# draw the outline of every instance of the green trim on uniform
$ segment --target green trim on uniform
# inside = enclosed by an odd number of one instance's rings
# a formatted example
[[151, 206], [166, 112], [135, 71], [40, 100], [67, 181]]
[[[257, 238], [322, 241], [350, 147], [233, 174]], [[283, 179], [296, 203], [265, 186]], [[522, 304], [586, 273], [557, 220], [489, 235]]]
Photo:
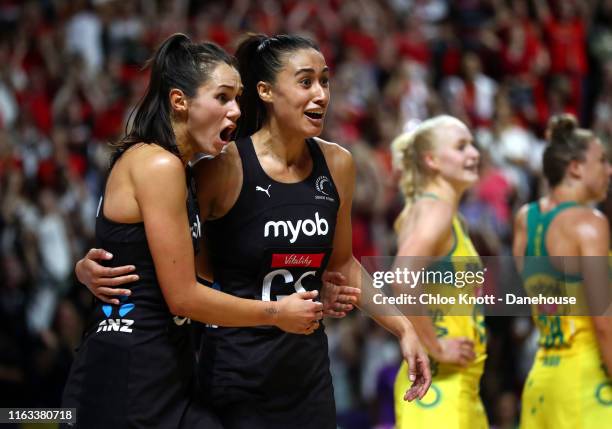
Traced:
[[[527, 242], [525, 254], [526, 257], [545, 257], [550, 256], [546, 248], [546, 237], [550, 225], [556, 216], [567, 209], [579, 206], [578, 202], [572, 201], [567, 201], [559, 204], [553, 209], [543, 214], [540, 208], [539, 202], [535, 201], [528, 205], [527, 218]], [[523, 274], [524, 279], [528, 275], [539, 273], [544, 273], [553, 275], [560, 279], [572, 282], [580, 282], [583, 280], [581, 275], [577, 274], [566, 274], [561, 272], [552, 265], [549, 258], [542, 258], [537, 260], [537, 266], [531, 270], [527, 268], [529, 264], [524, 263]]]

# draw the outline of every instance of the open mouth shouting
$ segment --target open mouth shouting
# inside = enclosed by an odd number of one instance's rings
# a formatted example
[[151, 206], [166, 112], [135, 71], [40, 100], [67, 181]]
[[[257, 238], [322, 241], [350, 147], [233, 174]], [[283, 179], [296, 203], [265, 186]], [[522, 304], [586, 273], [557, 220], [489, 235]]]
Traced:
[[315, 121], [320, 121], [324, 118], [325, 114], [326, 113], [322, 110], [314, 110], [310, 111], [306, 111], [305, 114], [306, 116]]
[[227, 144], [234, 139], [234, 132], [236, 128], [236, 124], [230, 124], [221, 130], [219, 137], [221, 141], [225, 144]]

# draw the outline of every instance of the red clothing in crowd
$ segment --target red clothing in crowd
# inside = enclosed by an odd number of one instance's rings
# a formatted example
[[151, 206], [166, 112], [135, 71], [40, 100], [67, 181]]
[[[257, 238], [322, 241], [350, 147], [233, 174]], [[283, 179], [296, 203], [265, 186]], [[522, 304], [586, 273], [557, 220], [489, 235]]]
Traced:
[[378, 51], [376, 40], [371, 36], [363, 32], [350, 28], [348, 28], [343, 31], [342, 39], [344, 45], [356, 48], [360, 50], [364, 58], [375, 59]]
[[501, 61], [504, 74], [508, 76], [512, 76], [528, 74], [532, 71], [533, 64], [543, 48], [531, 23], [525, 22], [520, 24], [520, 31], [523, 31], [524, 42], [522, 50], [517, 52], [512, 50], [510, 45], [511, 39], [510, 33], [513, 29], [508, 29], [508, 43], [503, 44], [501, 50]]
[[551, 59], [551, 73], [556, 74], [568, 73], [581, 75], [585, 75], [588, 70], [588, 65], [586, 51], [586, 34], [584, 21], [577, 19], [570, 22], [561, 22], [551, 17], [545, 25], [545, 33], [549, 43], [549, 48]]
[[424, 65], [428, 65], [431, 59], [431, 53], [427, 42], [422, 38], [415, 38], [413, 34], [400, 33], [396, 37], [397, 50], [402, 56], [418, 62]]

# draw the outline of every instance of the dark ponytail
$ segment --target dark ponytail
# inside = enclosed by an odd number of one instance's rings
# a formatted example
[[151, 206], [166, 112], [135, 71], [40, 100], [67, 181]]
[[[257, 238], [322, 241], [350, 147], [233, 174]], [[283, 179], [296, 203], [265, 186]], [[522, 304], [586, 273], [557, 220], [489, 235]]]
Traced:
[[129, 119], [126, 128], [125, 137], [115, 145], [117, 149], [113, 155], [112, 162], [113, 164], [126, 149], [136, 143], [156, 143], [178, 156], [179, 152], [171, 122], [172, 117], [169, 99], [169, 93], [171, 89], [179, 89], [189, 98], [195, 97], [199, 87], [207, 81], [218, 64], [222, 62], [236, 68], [236, 60], [214, 43], [193, 43], [186, 35], [178, 33], [167, 38], [158, 48], [151, 59], [146, 63], [145, 68], [151, 68], [149, 84], [143, 97], [130, 115], [131, 125]]
[[567, 168], [571, 161], [583, 161], [590, 142], [596, 138], [591, 131], [579, 128], [577, 120], [573, 115], [569, 114], [555, 115], [550, 120], [546, 132], [546, 136], [549, 143], [544, 152], [543, 159], [543, 172], [551, 187], [558, 185], [563, 179]]
[[266, 106], [259, 96], [257, 90], [257, 84], [261, 81], [273, 84], [276, 80], [277, 75], [283, 67], [284, 55], [302, 49], [313, 49], [320, 51], [318, 46], [311, 40], [299, 36], [289, 35], [278, 35], [270, 38], [263, 34], [248, 34], [244, 40], [240, 43], [236, 52], [237, 63], [243, 86], [240, 104], [242, 114], [238, 122], [236, 138], [246, 137], [251, 135], [261, 128], [265, 121], [267, 116]]

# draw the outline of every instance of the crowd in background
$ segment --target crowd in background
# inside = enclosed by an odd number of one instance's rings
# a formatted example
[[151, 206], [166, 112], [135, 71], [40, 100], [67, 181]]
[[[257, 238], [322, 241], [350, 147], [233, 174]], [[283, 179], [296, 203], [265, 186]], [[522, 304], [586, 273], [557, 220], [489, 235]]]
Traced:
[[[514, 214], [518, 206], [539, 196], [544, 186], [540, 172], [544, 129], [550, 115], [570, 111], [608, 143], [612, 135], [612, 0], [236, 0], [232, 1], [162, 0], [0, 0], [0, 402], [2, 406], [58, 406], [75, 347], [79, 344], [91, 298], [85, 287], [76, 283], [73, 273], [74, 262], [92, 246], [97, 202], [108, 165], [109, 144], [121, 136], [131, 110], [145, 90], [146, 79], [141, 67], [158, 43], [173, 32], [185, 32], [196, 40], [212, 40], [231, 52], [244, 32], [297, 33], [316, 39], [332, 71], [332, 99], [322, 138], [342, 144], [353, 153], [358, 173], [353, 212], [353, 244], [355, 256], [395, 254], [393, 222], [403, 205], [391, 169], [389, 145], [394, 136], [427, 118], [445, 112], [461, 118], [472, 129], [481, 151], [481, 180], [464, 201], [461, 209], [481, 255], [508, 255]], [[389, 335], [356, 312], [343, 320], [327, 322], [339, 421], [346, 428], [391, 427], [393, 419], [392, 386], [400, 355]], [[514, 427], [518, 417], [521, 388], [534, 350], [533, 331], [528, 318], [488, 317], [489, 357], [481, 389], [491, 424], [497, 427]]]

